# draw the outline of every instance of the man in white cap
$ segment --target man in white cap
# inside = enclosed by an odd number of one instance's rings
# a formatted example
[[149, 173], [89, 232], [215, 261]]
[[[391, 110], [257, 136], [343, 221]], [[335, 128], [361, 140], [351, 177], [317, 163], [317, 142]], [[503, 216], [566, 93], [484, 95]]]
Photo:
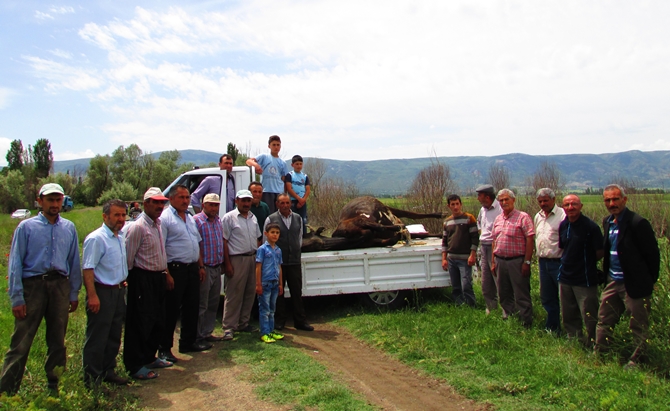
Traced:
[[204, 281], [200, 283], [200, 300], [198, 326], [198, 342], [212, 342], [221, 341], [222, 337], [213, 335], [216, 321], [216, 314], [219, 303], [224, 259], [223, 246], [223, 237], [222, 224], [219, 218], [220, 200], [218, 194], [210, 193], [205, 196], [202, 203], [203, 207], [202, 212], [195, 215], [194, 219], [201, 237], [200, 251], [206, 274]]
[[127, 306], [126, 323], [124, 338], [124, 364], [129, 374], [135, 379], [144, 380], [157, 378], [158, 374], [150, 369], [172, 365], [164, 361], [158, 361], [156, 354], [165, 325], [165, 312], [164, 308], [166, 289], [174, 288], [174, 283], [167, 271], [167, 260], [161, 228], [160, 216], [168, 200], [158, 187], [151, 187], [144, 194], [144, 210], [134, 223], [128, 225], [126, 232], [126, 246], [128, 270]]
[[66, 364], [65, 336], [68, 322], [68, 312], [74, 312], [78, 305], [78, 294], [82, 283], [77, 232], [73, 223], [59, 216], [64, 197], [64, 191], [59, 184], [50, 183], [42, 186], [37, 200], [42, 210], [36, 217], [22, 221], [15, 231], [10, 252], [8, 272], [9, 291], [15, 323], [9, 349], [5, 357], [0, 380], [0, 393], [14, 394], [19, 390], [31, 346], [43, 318], [46, 324], [46, 342], [48, 347], [45, 367], [48, 389], [57, 391], [59, 374], [55, 371], [56, 367], [64, 368]]
[[224, 243], [224, 271], [227, 277], [223, 319], [224, 340], [233, 340], [235, 331], [250, 332], [258, 331], [249, 322], [254, 301], [256, 284], [255, 269], [255, 255], [260, 243], [261, 232], [256, 217], [250, 210], [253, 196], [249, 190], [239, 190], [236, 195], [236, 209], [225, 214], [222, 220]]

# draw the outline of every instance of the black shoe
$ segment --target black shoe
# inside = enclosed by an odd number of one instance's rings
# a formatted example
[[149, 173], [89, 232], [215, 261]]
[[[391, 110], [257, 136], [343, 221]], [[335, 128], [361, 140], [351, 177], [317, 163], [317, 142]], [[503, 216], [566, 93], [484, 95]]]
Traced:
[[201, 352], [212, 348], [214, 344], [203, 342], [198, 342], [191, 345], [182, 347], [180, 345], [179, 352], [182, 353], [197, 352]]
[[112, 372], [108, 372], [103, 378], [102, 380], [105, 382], [117, 385], [127, 385], [130, 381], [126, 378], [121, 377], [116, 374], [116, 373]]
[[236, 331], [241, 332], [250, 332], [248, 333], [258, 332], [259, 330], [259, 329], [250, 324], [245, 327], [241, 329], [236, 330]]
[[[173, 363], [177, 363], [178, 359], [173, 355], [170, 349], [166, 349], [168, 350], [159, 350], [158, 353], [158, 358], [162, 360], [168, 361]], [[180, 348], [180, 352], [182, 352], [181, 350]]]
[[309, 331], [313, 331], [314, 329], [315, 328], [307, 323], [298, 323], [293, 326], [298, 330]]

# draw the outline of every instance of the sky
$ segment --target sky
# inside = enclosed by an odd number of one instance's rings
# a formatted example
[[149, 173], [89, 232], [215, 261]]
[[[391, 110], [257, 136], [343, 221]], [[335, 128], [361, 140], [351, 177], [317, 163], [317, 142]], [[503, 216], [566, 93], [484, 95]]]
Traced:
[[347, 160], [366, 160], [524, 153], [535, 155], [670, 150], [670, 24], [670, 1], [415, 1], [316, 0], [280, 1], [137, 1], [66, 1], [2, 0], [0, 10], [0, 166], [11, 141], [19, 138], [26, 147], [40, 138], [49, 138], [56, 161], [110, 154], [117, 146], [135, 144], [147, 152], [192, 148], [224, 153], [229, 141], [252, 156], [267, 151], [267, 138], [274, 134], [282, 136], [282, 157], [303, 156]]

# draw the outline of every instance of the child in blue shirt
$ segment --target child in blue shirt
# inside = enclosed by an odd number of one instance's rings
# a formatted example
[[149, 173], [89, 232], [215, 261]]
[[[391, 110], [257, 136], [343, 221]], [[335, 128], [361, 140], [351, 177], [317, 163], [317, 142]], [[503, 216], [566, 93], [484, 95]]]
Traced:
[[280, 229], [278, 224], [274, 223], [268, 223], [264, 229], [267, 240], [262, 246], [258, 248], [256, 258], [256, 294], [258, 295], [259, 311], [259, 317], [261, 340], [266, 343], [272, 343], [285, 337], [274, 329], [274, 315], [276, 307], [277, 296], [283, 294], [283, 286], [281, 266], [282, 262], [282, 251], [276, 244], [280, 234]]
[[289, 172], [285, 177], [286, 192], [291, 196], [292, 211], [300, 215], [303, 221], [303, 236], [307, 231], [307, 206], [306, 202], [309, 196], [311, 191], [309, 178], [306, 174], [302, 172], [303, 166], [303, 159], [299, 154], [292, 157], [292, 163], [293, 171]]
[[276, 204], [277, 196], [284, 192], [284, 179], [288, 171], [286, 163], [278, 155], [281, 148], [281, 140], [279, 136], [274, 135], [269, 138], [268, 145], [271, 154], [262, 154], [254, 158], [250, 158], [245, 162], [249, 166], [254, 167], [257, 174], [262, 175], [262, 182], [264, 190], [262, 196], [262, 201], [266, 203], [270, 209], [270, 213], [277, 211]]

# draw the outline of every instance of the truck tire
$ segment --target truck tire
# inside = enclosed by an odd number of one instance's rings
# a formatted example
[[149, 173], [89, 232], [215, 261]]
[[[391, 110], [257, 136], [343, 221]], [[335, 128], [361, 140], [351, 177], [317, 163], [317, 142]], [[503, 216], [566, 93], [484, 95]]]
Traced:
[[391, 290], [389, 291], [384, 291], [361, 294], [362, 301], [368, 306], [385, 310], [394, 310], [406, 306], [411, 299], [412, 295], [410, 290]]

